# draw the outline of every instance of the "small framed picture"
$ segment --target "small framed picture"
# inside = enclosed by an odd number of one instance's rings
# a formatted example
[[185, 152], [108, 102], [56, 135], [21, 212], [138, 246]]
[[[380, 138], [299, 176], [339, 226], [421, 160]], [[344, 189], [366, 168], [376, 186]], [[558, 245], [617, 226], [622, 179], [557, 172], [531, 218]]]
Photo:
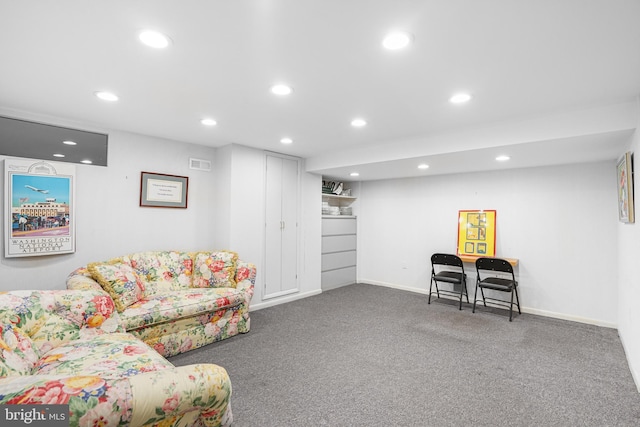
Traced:
[[188, 196], [188, 177], [148, 172], [141, 172], [140, 203], [140, 207], [153, 207], [176, 208], [186, 209]]
[[634, 201], [633, 178], [633, 155], [627, 151], [617, 163], [617, 178], [618, 206], [619, 220], [624, 223], [634, 223]]

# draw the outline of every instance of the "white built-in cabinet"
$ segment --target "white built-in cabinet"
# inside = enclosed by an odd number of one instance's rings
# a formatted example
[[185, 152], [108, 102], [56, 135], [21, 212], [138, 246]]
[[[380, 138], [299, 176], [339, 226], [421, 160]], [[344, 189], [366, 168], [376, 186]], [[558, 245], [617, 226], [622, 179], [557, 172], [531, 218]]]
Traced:
[[266, 154], [265, 227], [265, 262], [263, 299], [271, 298], [290, 294], [298, 291], [297, 271], [298, 261], [298, 234], [299, 160], [295, 158], [273, 154]]
[[[321, 288], [327, 290], [355, 283], [357, 278], [357, 246], [357, 217], [350, 215], [322, 215], [322, 222]], [[356, 199], [356, 197], [322, 194], [323, 202], [327, 202], [331, 206], [345, 207], [351, 205]]]
[[325, 216], [322, 219], [322, 246], [321, 269], [321, 286], [323, 290], [327, 290], [355, 283], [356, 279], [356, 241], [357, 237], [356, 232], [357, 228], [356, 217], [345, 217], [337, 216], [333, 217]]

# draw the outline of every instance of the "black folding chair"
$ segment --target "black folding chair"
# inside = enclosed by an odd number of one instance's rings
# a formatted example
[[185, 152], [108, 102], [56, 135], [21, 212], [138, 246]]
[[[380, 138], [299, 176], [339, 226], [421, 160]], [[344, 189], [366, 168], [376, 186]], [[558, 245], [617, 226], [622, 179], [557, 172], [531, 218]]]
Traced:
[[[517, 286], [518, 288], [518, 282], [516, 281], [512, 265], [505, 259], [481, 257], [476, 260], [477, 279], [472, 313], [475, 313], [478, 287], [480, 289], [483, 303], [486, 308], [486, 300], [492, 301], [494, 304], [509, 307], [509, 321], [512, 321], [513, 307], [513, 298], [515, 294], [518, 311], [521, 315]], [[509, 303], [503, 300], [485, 297], [484, 289], [488, 289], [503, 292], [508, 292], [512, 295]], [[507, 277], [497, 277], [494, 273], [499, 273]]]
[[[462, 310], [462, 298], [464, 293], [469, 304], [469, 300], [466, 283], [466, 275], [464, 272], [463, 262], [457, 255], [437, 253], [432, 255], [431, 260], [432, 268], [428, 304], [430, 304], [432, 292], [432, 288], [435, 283], [437, 297], [440, 298], [440, 293], [453, 296], [459, 298], [459, 310]], [[438, 286], [438, 282], [453, 284], [454, 290], [441, 290]], [[457, 286], [461, 287], [459, 292], [454, 289]]]

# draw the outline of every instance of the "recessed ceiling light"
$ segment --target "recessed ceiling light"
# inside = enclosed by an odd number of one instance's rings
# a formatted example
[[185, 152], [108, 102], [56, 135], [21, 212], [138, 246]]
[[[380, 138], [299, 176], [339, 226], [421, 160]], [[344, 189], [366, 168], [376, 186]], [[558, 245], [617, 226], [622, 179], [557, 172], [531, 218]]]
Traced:
[[367, 122], [364, 119], [360, 118], [356, 118], [351, 121], [351, 126], [356, 127], [362, 127], [366, 126]]
[[450, 98], [450, 102], [456, 104], [464, 103], [469, 101], [471, 99], [471, 95], [467, 93], [457, 93]]
[[290, 138], [284, 137], [286, 138], [283, 138], [279, 141], [283, 144], [290, 144], [294, 141]]
[[55, 153], [57, 154], [53, 154], [53, 157], [62, 158], [66, 157], [65, 156], [64, 154]]
[[81, 163], [86, 164], [92, 164], [92, 161], [87, 159], [83, 160], [82, 159]]
[[510, 160], [510, 157], [506, 155], [499, 155], [501, 156], [497, 156], [495, 160], [498, 161], [506, 161]]
[[353, 172], [349, 174], [351, 175], [349, 176], [355, 177], [359, 176], [359, 173], [357, 172]]
[[65, 140], [64, 142], [63, 140], [63, 144], [67, 145], [71, 145], [72, 146], [77, 145], [77, 143], [73, 141], [69, 140]]
[[423, 164], [425, 163], [418, 165], [418, 168], [424, 170], [424, 169], [428, 169], [429, 167], [429, 165], [427, 164]]
[[202, 124], [206, 126], [213, 126], [217, 125], [217, 121], [213, 119], [209, 118], [205, 118], [201, 120], [201, 124]]
[[401, 31], [397, 31], [388, 34], [383, 40], [382, 45], [387, 49], [392, 50], [396, 50], [404, 48], [410, 44], [412, 40], [411, 34]]
[[139, 40], [144, 44], [150, 47], [158, 49], [166, 48], [170, 43], [170, 39], [163, 34], [156, 31], [150, 30], [144, 30], [139, 35]]
[[285, 96], [291, 94], [293, 90], [290, 86], [283, 84], [277, 84], [271, 87], [271, 92], [276, 95], [283, 96]]
[[97, 91], [99, 92], [95, 92], [95, 96], [96, 96], [100, 99], [106, 101], [114, 102], [118, 100], [118, 96], [113, 93], [105, 91]]

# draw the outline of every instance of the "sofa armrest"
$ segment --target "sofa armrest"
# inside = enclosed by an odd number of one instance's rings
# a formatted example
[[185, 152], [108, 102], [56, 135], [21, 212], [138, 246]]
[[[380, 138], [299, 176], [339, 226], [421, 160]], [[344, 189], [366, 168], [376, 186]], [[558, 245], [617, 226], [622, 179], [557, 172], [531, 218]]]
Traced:
[[130, 425], [132, 414], [131, 402], [133, 397], [129, 379], [125, 378], [107, 379], [97, 376], [30, 375], [25, 376], [11, 376], [0, 378], [0, 404], [30, 404], [44, 405], [69, 404], [69, 426], [83, 426], [94, 425], [109, 426]]
[[247, 304], [249, 303], [254, 292], [254, 288], [257, 268], [254, 264], [238, 260], [236, 270], [235, 280], [236, 282], [236, 289], [243, 291], [246, 295]]
[[0, 404], [68, 404], [70, 413], [69, 425], [74, 426], [100, 425], [109, 426], [130, 425], [134, 426], [155, 425], [174, 425], [179, 419], [194, 420], [185, 424], [192, 425], [199, 418], [204, 426], [228, 426], [232, 420], [229, 404], [231, 384], [224, 368], [210, 364], [201, 364], [173, 368], [139, 374], [124, 378], [106, 378], [98, 376], [71, 376], [49, 375], [14, 376], [0, 378]]
[[80, 267], [68, 275], [66, 282], [67, 289], [80, 290], [96, 290], [101, 291], [103, 290], [100, 284], [95, 280], [94, 280], [86, 267]]
[[0, 322], [10, 323], [19, 328], [30, 338], [40, 352], [45, 352], [59, 345], [81, 337], [113, 332], [123, 332], [120, 322], [120, 318], [109, 295], [101, 291], [89, 290], [85, 291], [67, 290], [26, 290], [0, 293]]
[[79, 327], [82, 334], [89, 335], [102, 333], [125, 332], [124, 328], [120, 325], [120, 318], [115, 308], [114, 302], [109, 294], [100, 289], [92, 289], [82, 290], [61, 290], [54, 293], [56, 309], [57, 314], [74, 323]]
[[[135, 376], [129, 378], [133, 395], [133, 411], [131, 425], [141, 426], [162, 424], [164, 420], [177, 420], [186, 416], [195, 417], [194, 421], [200, 419], [205, 426], [225, 426], [230, 424], [232, 420], [231, 410], [229, 404], [231, 393], [231, 383], [225, 369], [219, 366], [211, 364], [198, 364], [178, 367], [169, 370], [162, 370]], [[171, 421], [166, 425], [174, 425]]]

